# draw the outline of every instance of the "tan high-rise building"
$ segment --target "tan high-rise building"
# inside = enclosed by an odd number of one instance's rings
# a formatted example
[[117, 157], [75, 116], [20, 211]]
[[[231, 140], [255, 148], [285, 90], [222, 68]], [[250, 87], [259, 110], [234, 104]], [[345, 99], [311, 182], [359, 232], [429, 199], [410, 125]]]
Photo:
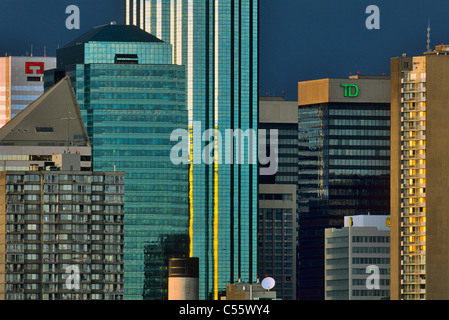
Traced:
[[448, 164], [449, 154], [449, 54], [449, 46], [441, 45], [421, 56], [413, 57], [404, 56], [391, 59], [391, 299], [422, 300], [449, 299], [449, 168]]

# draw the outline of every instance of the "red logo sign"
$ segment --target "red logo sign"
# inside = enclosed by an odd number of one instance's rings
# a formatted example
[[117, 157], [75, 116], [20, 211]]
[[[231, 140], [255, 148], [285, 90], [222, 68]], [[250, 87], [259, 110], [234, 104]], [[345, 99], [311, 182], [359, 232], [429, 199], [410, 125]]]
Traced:
[[26, 62], [25, 69], [25, 73], [28, 74], [43, 74], [44, 72], [44, 62]]

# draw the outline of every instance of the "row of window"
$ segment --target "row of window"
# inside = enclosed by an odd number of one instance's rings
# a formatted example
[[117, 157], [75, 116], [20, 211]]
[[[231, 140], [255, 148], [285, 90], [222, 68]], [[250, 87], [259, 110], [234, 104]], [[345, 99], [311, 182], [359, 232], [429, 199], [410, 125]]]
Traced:
[[360, 146], [381, 147], [389, 147], [390, 145], [390, 140], [388, 139], [381, 140], [379, 139], [329, 139], [329, 145], [332, 146]]
[[[17, 253], [27, 251], [38, 251], [42, 250], [42, 253], [44, 253], [44, 259], [46, 256], [50, 257], [58, 251], [65, 250], [71, 251], [76, 258], [78, 253], [86, 252], [84, 253], [91, 253], [91, 251], [100, 251], [105, 253], [113, 251], [121, 251], [123, 247], [121, 244], [106, 244], [109, 243], [119, 243], [123, 241], [123, 236], [119, 235], [104, 235], [105, 243], [101, 245], [97, 244], [89, 245], [91, 244], [83, 244], [61, 243], [58, 244], [54, 243], [47, 244], [29, 243], [8, 243], [6, 246], [8, 253]], [[99, 254], [92, 254], [92, 258]]]
[[332, 108], [328, 109], [329, 116], [357, 116], [362, 117], [366, 119], [366, 117], [390, 117], [390, 110], [388, 109], [363, 109], [360, 107], [354, 107], [354, 109]]
[[376, 264], [374, 265], [383, 264], [388, 264], [390, 263], [390, 259], [388, 258], [381, 258], [363, 257], [358, 257], [356, 258], [352, 258], [352, 263], [355, 264]]
[[29, 85], [27, 86], [11, 86], [11, 91], [37, 91], [43, 93], [43, 86], [35, 86]]
[[341, 118], [334, 118], [329, 120], [329, 125], [332, 126], [334, 125], [339, 126], [352, 126], [369, 127], [374, 126], [378, 127], [379, 126], [388, 127], [388, 131], [390, 124], [390, 120], [384, 119], [378, 119], [360, 118], [356, 119], [352, 118], [353, 119]]
[[373, 157], [390, 156], [390, 150], [388, 149], [358, 149], [338, 148], [333, 148], [329, 150], [329, 155], [332, 156], [360, 156], [367, 157], [371, 156]]
[[333, 138], [338, 137], [348, 136], [367, 137], [390, 137], [390, 130], [381, 130], [383, 129], [378, 130], [360, 129], [337, 128], [333, 129], [329, 129], [329, 136]]
[[329, 159], [329, 166], [378, 166], [389, 167], [390, 165], [390, 160], [372, 159]]
[[92, 299], [93, 300], [122, 300], [123, 296], [116, 293], [106, 294], [96, 294], [68, 293], [54, 294], [56, 293], [48, 294], [42, 294], [42, 295], [34, 293], [6, 293], [6, 300], [88, 300]]
[[260, 193], [259, 196], [259, 200], [286, 200], [291, 201], [292, 199], [292, 194], [266, 194]]
[[24, 225], [18, 224], [6, 224], [6, 232], [20, 232], [25, 230], [28, 231], [40, 231], [42, 226], [42, 232], [51, 232], [55, 233], [61, 231], [72, 231], [75, 233], [89, 233], [93, 231], [104, 231], [110, 233], [119, 233], [123, 230], [121, 225], [110, 225], [90, 224], [92, 225], [82, 224], [60, 223], [56, 226], [56, 224], [44, 224], [44, 225], [28, 223]]
[[[118, 202], [123, 201], [123, 196], [121, 195], [86, 194], [43, 194], [42, 197], [44, 203], [55, 203], [59, 201], [70, 201], [83, 203], [88, 204], [92, 201], [103, 201], [107, 203], [114, 202]], [[6, 197], [8, 203], [16, 202], [29, 201], [41, 201], [41, 194], [7, 194]]]
[[[390, 247], [352, 247], [352, 253], [365, 254], [389, 254], [390, 252]], [[340, 255], [344, 254], [348, 255], [348, 248], [346, 247], [342, 247], [340, 248], [326, 248], [326, 254], [340, 254]], [[342, 239], [340, 238], [335, 238], [338, 239]]]
[[[122, 185], [117, 186], [111, 185], [75, 185], [68, 184], [66, 185], [50, 184], [46, 184], [43, 189], [45, 193], [57, 193], [61, 191], [70, 191], [76, 193], [84, 193], [88, 194], [92, 192], [97, 192], [114, 193], [123, 194], [124, 190], [124, 186]], [[41, 191], [41, 185], [39, 184], [32, 185], [32, 184], [19, 185], [14, 185], [10, 184], [6, 186], [6, 192], [21, 192], [22, 190], [27, 191]]]
[[[100, 233], [88, 234], [79, 233], [69, 234], [62, 233], [58, 234], [52, 233], [44, 234], [32, 233], [19, 233], [17, 234], [7, 234], [6, 237], [7, 242], [37, 241], [52, 242], [56, 242], [60, 240], [77, 242], [84, 243], [89, 243], [92, 241], [99, 241], [106, 242], [105, 237], [110, 235]], [[116, 235], [123, 233], [123, 229], [114, 228]], [[113, 243], [118, 241], [112, 240], [107, 240], [108, 243]], [[100, 248], [96, 250], [104, 250]]]
[[[102, 260], [106, 263], [113, 262], [119, 262], [123, 261], [122, 255], [118, 254], [95, 254], [89, 255], [85, 254], [83, 255], [67, 253], [56, 253], [50, 258], [43, 258], [45, 262], [56, 262], [60, 260], [71, 260], [75, 262], [86, 262], [91, 261], [89, 257], [91, 257], [93, 262], [94, 261]], [[7, 263], [22, 263], [26, 261], [35, 260], [41, 260], [41, 254], [35, 253], [19, 253], [15, 254], [6, 254]]]
[[[124, 175], [105, 175], [107, 176], [99, 175], [67, 175], [45, 174], [44, 177], [44, 183], [57, 183], [60, 181], [69, 181], [77, 183], [96, 183], [117, 184], [124, 184]], [[31, 174], [22, 175], [12, 174], [7, 174], [6, 179], [7, 183], [37, 182], [41, 182], [41, 175]], [[19, 156], [15, 156], [9, 155], [6, 160], [28, 160], [28, 156], [25, 156], [25, 158], [20, 158]]]
[[40, 95], [11, 95], [11, 100], [16, 101], [34, 101], [40, 97]]
[[[271, 248], [267, 248], [263, 249], [260, 249], [259, 252], [260, 256], [267, 255], [277, 254], [281, 254], [283, 253], [282, 249], [274, 249], [274, 250]], [[281, 248], [282, 247], [293, 247], [293, 243], [291, 242], [280, 242], [275, 244], [275, 247]], [[260, 244], [262, 244], [261, 242]]]
[[[284, 250], [283, 254], [291, 256], [289, 257], [280, 255], [278, 256], [273, 257], [272, 255], [268, 255], [263, 257], [264, 259], [264, 261], [272, 261], [274, 257], [275, 262], [276, 261], [291, 261], [293, 253], [293, 250], [289, 249], [284, 249]], [[272, 245], [273, 244], [269, 245], [272, 246]]]

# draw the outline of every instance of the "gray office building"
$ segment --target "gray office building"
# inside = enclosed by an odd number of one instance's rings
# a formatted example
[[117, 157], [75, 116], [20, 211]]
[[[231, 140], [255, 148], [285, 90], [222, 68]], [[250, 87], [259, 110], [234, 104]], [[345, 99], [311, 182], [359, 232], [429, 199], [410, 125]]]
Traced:
[[388, 299], [390, 295], [390, 216], [382, 215], [375, 216], [367, 215], [345, 217], [345, 223], [343, 228], [326, 228], [325, 233], [325, 300], [379, 300]]

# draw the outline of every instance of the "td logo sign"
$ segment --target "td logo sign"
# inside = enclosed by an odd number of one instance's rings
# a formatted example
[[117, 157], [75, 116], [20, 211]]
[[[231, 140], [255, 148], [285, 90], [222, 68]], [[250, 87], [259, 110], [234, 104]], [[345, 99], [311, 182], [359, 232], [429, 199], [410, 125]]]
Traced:
[[357, 97], [359, 94], [359, 88], [357, 85], [351, 84], [341, 84], [341, 88], [342, 86], [344, 89], [344, 96], [347, 97]]

